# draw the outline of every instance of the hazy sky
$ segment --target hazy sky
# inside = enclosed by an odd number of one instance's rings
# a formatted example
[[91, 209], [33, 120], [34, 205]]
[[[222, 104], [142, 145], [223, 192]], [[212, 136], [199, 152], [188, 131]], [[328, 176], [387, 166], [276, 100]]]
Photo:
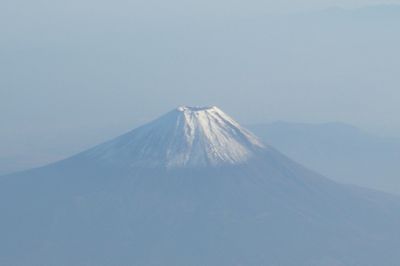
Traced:
[[[108, 1], [1, 0], [0, 5], [0, 156], [34, 150], [47, 145], [64, 141], [85, 140], [90, 144], [124, 132], [179, 105], [217, 105], [243, 123], [258, 123], [279, 120], [314, 122], [340, 121], [353, 124], [382, 133], [400, 136], [400, 26], [400, 7], [382, 6], [357, 9], [372, 4], [396, 4], [400, 1], [260, 1], [168, 1], [152, 0], [130, 1], [126, 0]], [[330, 7], [347, 8], [342, 10]]]

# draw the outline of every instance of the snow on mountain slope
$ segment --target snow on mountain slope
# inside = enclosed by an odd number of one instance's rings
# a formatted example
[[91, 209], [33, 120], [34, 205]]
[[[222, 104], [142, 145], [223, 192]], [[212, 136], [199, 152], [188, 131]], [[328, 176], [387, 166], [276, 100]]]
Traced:
[[128, 165], [134, 167], [165, 167], [169, 169], [184, 167], [203, 167], [245, 163], [265, 147], [258, 138], [241, 126], [217, 107], [191, 107], [181, 106], [156, 120], [116, 139], [90, 150], [85, 156], [103, 160], [109, 163]]

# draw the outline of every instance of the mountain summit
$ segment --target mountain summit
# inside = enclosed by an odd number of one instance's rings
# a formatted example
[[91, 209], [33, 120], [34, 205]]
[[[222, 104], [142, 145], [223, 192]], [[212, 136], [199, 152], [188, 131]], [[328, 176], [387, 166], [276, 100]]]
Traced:
[[201, 168], [240, 164], [244, 163], [253, 157], [265, 147], [257, 137], [242, 127], [232, 118], [216, 107], [193, 107], [181, 106], [150, 123], [143, 126], [107, 143], [94, 148], [84, 155], [92, 158], [99, 159], [109, 163], [134, 167], [163, 167], [168, 169], [181, 168]]

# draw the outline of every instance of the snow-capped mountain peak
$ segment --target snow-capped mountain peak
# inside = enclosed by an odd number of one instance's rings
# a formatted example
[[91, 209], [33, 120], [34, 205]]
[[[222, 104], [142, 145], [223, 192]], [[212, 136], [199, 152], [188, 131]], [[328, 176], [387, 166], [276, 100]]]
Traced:
[[233, 119], [217, 107], [195, 107], [181, 106], [157, 119], [118, 138], [104, 144], [100, 145], [89, 151], [86, 155], [118, 164], [122, 164], [131, 166], [172, 168], [218, 166], [244, 163], [265, 147], [259, 139], [241, 126]]

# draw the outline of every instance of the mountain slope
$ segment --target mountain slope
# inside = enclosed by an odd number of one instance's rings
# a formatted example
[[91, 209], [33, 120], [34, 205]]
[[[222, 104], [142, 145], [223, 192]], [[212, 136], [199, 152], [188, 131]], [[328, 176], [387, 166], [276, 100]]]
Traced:
[[285, 154], [302, 164], [313, 169], [334, 180], [344, 183], [349, 183], [400, 194], [400, 184], [399, 177], [400, 167], [398, 162], [400, 157], [400, 140], [380, 137], [365, 132], [355, 127], [340, 123], [310, 124], [282, 122], [277, 122], [269, 124], [248, 126], [250, 129], [269, 144], [275, 147]]
[[[256, 137], [225, 116], [219, 109], [180, 108], [145, 126], [69, 159], [46, 167], [0, 178], [0, 205], [2, 212], [0, 223], [0, 262], [4, 265], [127, 265], [378, 265], [397, 265], [400, 234], [398, 227], [400, 202], [397, 198], [381, 193], [334, 183], [292, 161], [272, 148], [261, 144]], [[189, 111], [192, 133], [187, 134], [185, 123], [178, 123]], [[233, 156], [238, 145], [245, 151]], [[193, 145], [198, 139], [201, 145]]]

